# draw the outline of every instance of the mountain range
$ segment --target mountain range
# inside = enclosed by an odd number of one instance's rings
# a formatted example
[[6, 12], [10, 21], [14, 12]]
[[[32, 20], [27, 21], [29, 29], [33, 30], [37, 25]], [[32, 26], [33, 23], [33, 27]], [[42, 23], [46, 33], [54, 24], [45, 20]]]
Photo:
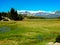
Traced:
[[27, 14], [27, 16], [35, 16], [40, 17], [38, 16], [49, 18], [55, 18], [60, 17], [60, 11], [50, 12], [52, 11], [39, 11], [41, 10], [37, 11], [31, 11], [25, 10], [16, 11], [19, 13], [17, 14]]

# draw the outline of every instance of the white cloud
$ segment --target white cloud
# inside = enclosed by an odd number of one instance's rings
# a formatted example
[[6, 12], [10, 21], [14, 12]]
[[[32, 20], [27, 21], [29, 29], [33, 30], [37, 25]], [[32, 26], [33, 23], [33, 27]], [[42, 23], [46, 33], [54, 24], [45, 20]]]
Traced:
[[36, 13], [40, 12], [44, 12], [46, 11], [42, 11], [38, 10], [40, 11], [28, 11], [31, 13]]
[[[34, 11], [34, 10], [17, 10], [18, 14], [19, 12], [24, 12], [27, 11], [31, 13], [45, 12], [44, 13], [52, 13], [51, 11], [43, 11], [43, 10], [37, 10], [37, 11]], [[55, 13], [53, 12], [53, 13]]]
[[27, 10], [17, 10], [17, 12], [25, 12]]

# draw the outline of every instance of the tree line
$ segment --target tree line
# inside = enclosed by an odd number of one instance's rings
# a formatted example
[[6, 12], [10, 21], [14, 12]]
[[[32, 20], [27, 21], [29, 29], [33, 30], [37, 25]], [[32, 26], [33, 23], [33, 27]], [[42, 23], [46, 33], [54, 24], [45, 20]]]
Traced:
[[5, 17], [6, 17], [12, 20], [18, 21], [19, 20], [23, 20], [25, 18], [21, 15], [23, 14], [18, 14], [16, 10], [13, 8], [12, 7], [8, 13], [6, 12], [0, 12], [0, 20], [2, 20], [4, 16]]

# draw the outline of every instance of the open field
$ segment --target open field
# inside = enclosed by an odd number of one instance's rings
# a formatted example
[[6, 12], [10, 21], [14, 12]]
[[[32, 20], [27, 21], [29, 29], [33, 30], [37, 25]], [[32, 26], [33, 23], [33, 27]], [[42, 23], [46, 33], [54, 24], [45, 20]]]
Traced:
[[37, 19], [33, 20], [32, 19], [30, 20], [17, 21], [5, 22], [0, 22], [0, 45], [47, 45], [45, 44], [51, 41], [53, 41], [54, 43], [56, 36], [60, 34], [60, 20], [58, 19], [39, 19], [41, 20]]

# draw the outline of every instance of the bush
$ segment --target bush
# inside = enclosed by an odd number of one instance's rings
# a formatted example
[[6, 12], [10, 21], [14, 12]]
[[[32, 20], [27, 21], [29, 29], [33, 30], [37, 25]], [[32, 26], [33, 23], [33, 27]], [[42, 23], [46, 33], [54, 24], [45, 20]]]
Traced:
[[23, 14], [19, 14], [18, 16], [19, 20], [23, 20], [25, 18], [21, 15]]
[[59, 42], [60, 44], [60, 36], [59, 34], [56, 38], [56, 41], [54, 42]]
[[45, 19], [45, 17], [41, 17], [33, 16], [29, 16], [26, 18], [33, 19]]

